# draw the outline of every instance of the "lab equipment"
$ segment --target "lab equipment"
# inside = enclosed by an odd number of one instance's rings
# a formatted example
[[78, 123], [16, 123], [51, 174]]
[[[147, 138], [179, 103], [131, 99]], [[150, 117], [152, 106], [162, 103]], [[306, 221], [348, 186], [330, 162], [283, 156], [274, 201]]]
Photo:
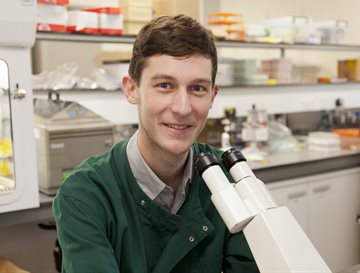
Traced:
[[39, 206], [35, 144], [33, 132], [34, 127], [32, 101], [31, 74], [31, 57], [30, 50], [35, 42], [36, 26], [36, 1], [23, 0], [17, 1], [10, 0], [0, 1], [0, 80], [1, 102], [1, 138], [3, 158], [2, 159], [2, 174], [0, 177], [0, 213], [5, 212], [36, 207]]
[[221, 135], [221, 147], [224, 151], [238, 144], [237, 141], [237, 135], [239, 132], [236, 115], [236, 109], [233, 107], [226, 107], [225, 112], [225, 116], [221, 121], [221, 123], [224, 127], [223, 131]]
[[79, 164], [87, 157], [102, 153], [113, 145], [113, 124], [80, 104], [75, 102], [61, 100], [58, 97], [54, 99], [35, 99], [34, 104], [35, 122], [36, 120], [35, 133], [38, 165], [39, 187], [40, 191], [48, 195], [53, 195], [57, 192], [61, 182], [72, 172], [73, 168]]
[[279, 207], [273, 199], [263, 182], [256, 178], [240, 151], [232, 148], [222, 154], [223, 164], [234, 180], [234, 184], [230, 183], [222, 170], [216, 157], [208, 152], [200, 154], [195, 163], [195, 167], [202, 177], [212, 193], [211, 199], [230, 232], [235, 233], [243, 231], [261, 273], [262, 272], [331, 272], [329, 268], [295, 219], [286, 207]]
[[254, 103], [252, 109], [248, 111], [248, 114], [246, 120], [243, 125], [242, 132], [242, 140], [246, 142], [250, 142], [250, 145], [242, 150], [245, 156], [250, 160], [254, 161], [258, 160], [260, 161], [265, 159], [266, 153], [258, 148], [257, 143], [267, 141], [269, 136], [268, 127], [268, 120], [266, 111], [263, 109], [257, 109]]

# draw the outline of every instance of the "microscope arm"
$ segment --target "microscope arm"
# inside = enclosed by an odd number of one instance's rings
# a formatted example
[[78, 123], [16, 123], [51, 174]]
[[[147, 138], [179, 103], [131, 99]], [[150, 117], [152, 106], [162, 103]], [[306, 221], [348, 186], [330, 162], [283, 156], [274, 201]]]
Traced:
[[245, 159], [240, 152], [232, 148], [223, 154], [223, 162], [236, 183], [230, 183], [220, 167], [215, 156], [209, 153], [202, 153], [194, 164], [212, 193], [212, 201], [231, 233], [243, 231], [260, 271], [265, 272], [288, 273], [293, 272], [300, 273], [330, 273], [331, 271], [317, 251], [305, 233], [287, 208], [277, 206], [263, 182], [257, 179], [247, 164]]

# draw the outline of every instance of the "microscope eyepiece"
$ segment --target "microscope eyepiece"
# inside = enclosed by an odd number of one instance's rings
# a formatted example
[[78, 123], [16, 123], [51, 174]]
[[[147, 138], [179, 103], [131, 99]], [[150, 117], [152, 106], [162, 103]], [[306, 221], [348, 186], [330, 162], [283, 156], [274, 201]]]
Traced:
[[236, 148], [231, 148], [223, 153], [222, 156], [223, 163], [225, 167], [228, 171], [232, 168], [232, 166], [238, 162], [245, 161], [246, 161], [245, 157], [243, 155], [240, 151], [235, 149]]
[[209, 152], [203, 152], [196, 158], [195, 163], [195, 167], [200, 175], [201, 176], [205, 170], [211, 166], [218, 165], [219, 165], [219, 163], [217, 159], [214, 155]]

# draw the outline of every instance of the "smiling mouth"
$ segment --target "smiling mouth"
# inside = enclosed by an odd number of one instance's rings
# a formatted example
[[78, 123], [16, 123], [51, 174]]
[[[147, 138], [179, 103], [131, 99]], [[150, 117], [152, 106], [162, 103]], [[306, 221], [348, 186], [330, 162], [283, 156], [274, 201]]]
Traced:
[[169, 124], [165, 124], [166, 126], [172, 129], [179, 130], [183, 130], [188, 128], [192, 126], [190, 125], [183, 125]]

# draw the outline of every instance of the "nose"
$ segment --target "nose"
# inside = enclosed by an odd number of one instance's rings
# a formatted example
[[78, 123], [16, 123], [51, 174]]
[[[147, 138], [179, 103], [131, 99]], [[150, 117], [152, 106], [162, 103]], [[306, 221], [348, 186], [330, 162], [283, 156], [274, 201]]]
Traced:
[[180, 115], [186, 115], [190, 113], [191, 113], [192, 109], [191, 105], [191, 101], [188, 93], [186, 89], [178, 89], [175, 94], [172, 104], [172, 111]]

